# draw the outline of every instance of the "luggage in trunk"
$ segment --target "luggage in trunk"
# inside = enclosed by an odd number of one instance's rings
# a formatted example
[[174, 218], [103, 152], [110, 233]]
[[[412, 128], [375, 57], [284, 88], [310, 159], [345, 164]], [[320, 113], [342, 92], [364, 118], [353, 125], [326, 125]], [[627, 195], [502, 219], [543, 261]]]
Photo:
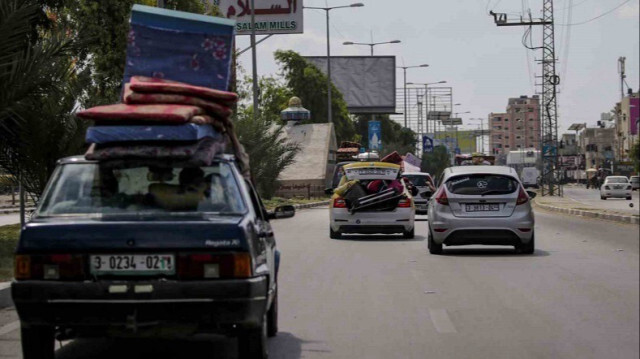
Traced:
[[394, 188], [390, 188], [374, 194], [360, 197], [350, 203], [347, 202], [348, 207], [351, 214], [358, 212], [390, 211], [396, 208], [400, 199], [402, 198], [402, 194], [399, 194]]

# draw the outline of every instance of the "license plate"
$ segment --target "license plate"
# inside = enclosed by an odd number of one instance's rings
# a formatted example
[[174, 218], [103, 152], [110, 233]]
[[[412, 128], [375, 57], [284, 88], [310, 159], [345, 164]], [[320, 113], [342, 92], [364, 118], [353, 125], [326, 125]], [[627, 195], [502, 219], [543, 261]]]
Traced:
[[90, 268], [92, 274], [134, 275], [175, 274], [175, 260], [174, 255], [168, 254], [126, 254], [118, 255], [115, 254], [111, 255], [90, 255]]
[[622, 189], [622, 186], [614, 186], [614, 189]]
[[500, 205], [498, 204], [466, 204], [466, 211], [469, 212], [491, 211], [499, 211], [500, 209]]

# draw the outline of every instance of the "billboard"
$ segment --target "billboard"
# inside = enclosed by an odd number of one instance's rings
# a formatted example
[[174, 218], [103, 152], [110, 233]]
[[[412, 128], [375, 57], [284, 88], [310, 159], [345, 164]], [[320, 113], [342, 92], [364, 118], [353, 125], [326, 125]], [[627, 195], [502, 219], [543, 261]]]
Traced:
[[[255, 22], [257, 34], [294, 34], [303, 33], [303, 0], [255, 0]], [[236, 20], [236, 25], [235, 27], [237, 35], [251, 35], [251, 0], [213, 0], [213, 4], [218, 6], [220, 11], [225, 18]]]
[[382, 142], [381, 133], [381, 125], [380, 121], [368, 121], [368, 142], [369, 150], [374, 151], [380, 151]]
[[[342, 56], [338, 57], [331, 57], [332, 82], [340, 91], [343, 95], [349, 111], [355, 114], [365, 114], [369, 113], [380, 114], [395, 113], [396, 101], [395, 85], [396, 79], [396, 69], [395, 56]], [[327, 74], [327, 57], [305, 57], [305, 59], [320, 69], [323, 73]]]

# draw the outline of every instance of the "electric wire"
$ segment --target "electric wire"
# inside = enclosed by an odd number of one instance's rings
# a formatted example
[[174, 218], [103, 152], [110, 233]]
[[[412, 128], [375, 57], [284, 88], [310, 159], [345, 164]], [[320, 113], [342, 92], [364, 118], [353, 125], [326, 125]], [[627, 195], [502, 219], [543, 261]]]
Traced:
[[626, 0], [614, 8], [603, 13], [593, 18], [581, 22], [565, 24], [557, 24], [555, 25], [562, 26], [576, 26], [586, 24], [601, 18], [609, 14], [631, 1], [632, 0]]

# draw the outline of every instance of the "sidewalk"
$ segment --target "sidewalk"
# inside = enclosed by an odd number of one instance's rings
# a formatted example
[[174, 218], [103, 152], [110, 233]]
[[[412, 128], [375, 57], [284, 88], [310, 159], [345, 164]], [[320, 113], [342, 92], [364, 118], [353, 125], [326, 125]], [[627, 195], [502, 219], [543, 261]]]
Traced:
[[[533, 201], [535, 206], [541, 209], [568, 214], [582, 216], [592, 218], [596, 218], [619, 222], [623, 223], [638, 224], [640, 223], [640, 216], [638, 213], [632, 214], [628, 211], [618, 211], [610, 209], [599, 208], [564, 197], [538, 196]], [[634, 209], [640, 210], [638, 207], [634, 207]]]

